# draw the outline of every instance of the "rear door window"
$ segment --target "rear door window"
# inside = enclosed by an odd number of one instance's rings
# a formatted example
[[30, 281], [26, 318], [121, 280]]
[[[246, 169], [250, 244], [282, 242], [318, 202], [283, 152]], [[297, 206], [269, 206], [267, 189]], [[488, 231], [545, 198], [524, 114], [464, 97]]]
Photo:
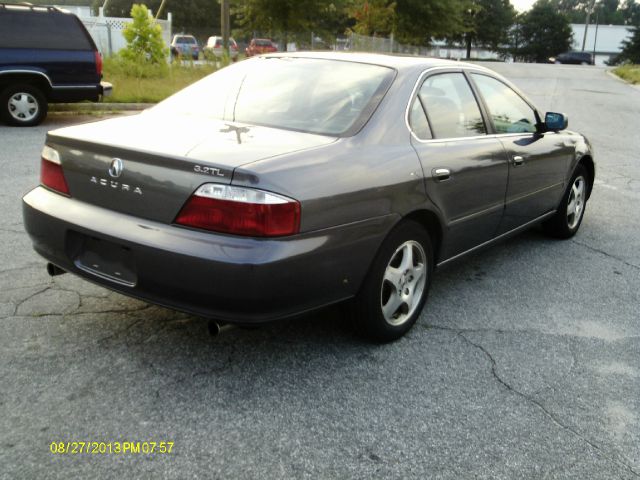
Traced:
[[94, 46], [77, 17], [70, 14], [46, 11], [37, 9], [33, 11], [25, 7], [6, 7], [0, 10], [0, 46], [8, 48], [54, 49], [59, 50], [93, 50]]
[[424, 106], [429, 119], [434, 138], [454, 138], [486, 135], [486, 129], [480, 109], [470, 86], [463, 73], [443, 73], [430, 76], [423, 83], [418, 93], [419, 98]]

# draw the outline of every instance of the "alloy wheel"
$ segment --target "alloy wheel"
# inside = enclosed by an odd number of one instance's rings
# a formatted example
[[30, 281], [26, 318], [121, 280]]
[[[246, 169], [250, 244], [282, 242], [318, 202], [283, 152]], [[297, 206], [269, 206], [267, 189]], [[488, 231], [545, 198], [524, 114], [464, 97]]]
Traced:
[[399, 326], [406, 322], [413, 314], [419, 305], [423, 296], [427, 277], [427, 263], [425, 251], [418, 241], [408, 240], [398, 247], [392, 256], [385, 270], [382, 282], [380, 304], [384, 318], [390, 325]]
[[567, 223], [570, 229], [574, 229], [579, 223], [584, 211], [585, 193], [585, 179], [581, 175], [575, 178], [569, 195], [567, 207]]

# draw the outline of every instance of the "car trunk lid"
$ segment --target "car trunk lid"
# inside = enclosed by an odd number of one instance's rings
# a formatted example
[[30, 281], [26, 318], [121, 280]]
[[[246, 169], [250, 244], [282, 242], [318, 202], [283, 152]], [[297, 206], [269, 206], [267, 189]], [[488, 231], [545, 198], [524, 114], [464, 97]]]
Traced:
[[336, 138], [208, 119], [143, 114], [81, 125], [53, 131], [48, 134], [47, 144], [59, 151], [65, 177], [72, 197], [84, 202], [150, 220], [171, 223], [192, 193], [202, 184], [211, 182], [229, 184], [232, 180], [234, 169], [241, 165], [300, 150], [322, 146], [333, 142]]

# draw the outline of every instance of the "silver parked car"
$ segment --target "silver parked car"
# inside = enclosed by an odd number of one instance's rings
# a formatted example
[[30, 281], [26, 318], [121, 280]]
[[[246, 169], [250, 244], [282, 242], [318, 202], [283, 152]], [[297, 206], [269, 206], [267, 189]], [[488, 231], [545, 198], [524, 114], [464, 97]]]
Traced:
[[[224, 50], [223, 47], [223, 37], [219, 36], [212, 36], [208, 38], [206, 45], [203, 47], [203, 52], [206, 58], [213, 59], [220, 59], [223, 55]], [[228, 49], [229, 47], [229, 55], [232, 61], [237, 61], [239, 52], [238, 46], [233, 38], [229, 38]]]
[[50, 274], [68, 271], [122, 293], [162, 305], [226, 322], [249, 323], [270, 321], [351, 299], [354, 319], [362, 332], [379, 341], [392, 341], [408, 331], [422, 312], [435, 268], [539, 223], [552, 235], [564, 239], [577, 233], [594, 180], [594, 163], [589, 143], [582, 135], [567, 131], [567, 117], [555, 112], [543, 116], [511, 83], [483, 67], [445, 60], [364, 54], [298, 53], [257, 57], [216, 72], [140, 115], [111, 119], [49, 132], [42, 155], [41, 185], [24, 196], [24, 223], [37, 252], [47, 259]]

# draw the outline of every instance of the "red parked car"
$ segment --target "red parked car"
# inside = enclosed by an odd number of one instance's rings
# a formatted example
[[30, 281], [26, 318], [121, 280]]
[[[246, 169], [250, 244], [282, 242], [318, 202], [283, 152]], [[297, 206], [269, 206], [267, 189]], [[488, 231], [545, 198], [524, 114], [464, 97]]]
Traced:
[[268, 53], [277, 52], [277, 48], [270, 39], [252, 39], [249, 45], [245, 50], [247, 57]]

